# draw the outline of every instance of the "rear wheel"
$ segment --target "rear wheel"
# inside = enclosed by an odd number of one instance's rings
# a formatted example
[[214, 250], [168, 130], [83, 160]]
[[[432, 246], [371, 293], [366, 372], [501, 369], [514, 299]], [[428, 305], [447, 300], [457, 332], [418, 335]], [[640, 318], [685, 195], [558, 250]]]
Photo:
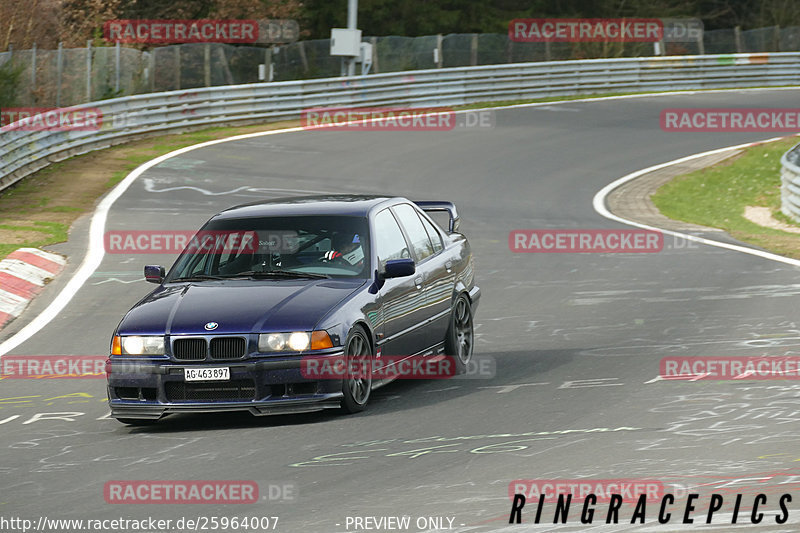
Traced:
[[463, 294], [458, 296], [453, 306], [451, 313], [450, 322], [445, 339], [445, 353], [453, 358], [455, 365], [457, 374], [462, 374], [466, 372], [467, 366], [473, 356], [474, 340], [473, 315], [470, 302]]
[[356, 326], [350, 332], [346, 341], [344, 354], [346, 363], [347, 374], [343, 382], [343, 399], [341, 405], [344, 411], [351, 414], [363, 411], [366, 407], [370, 395], [372, 382], [372, 351], [366, 332], [360, 327]]

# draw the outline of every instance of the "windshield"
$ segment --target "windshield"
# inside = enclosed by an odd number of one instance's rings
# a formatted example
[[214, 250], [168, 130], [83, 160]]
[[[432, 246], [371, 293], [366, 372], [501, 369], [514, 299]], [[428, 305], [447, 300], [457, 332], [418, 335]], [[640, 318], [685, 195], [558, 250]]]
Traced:
[[171, 270], [166, 281], [200, 281], [237, 278], [276, 279], [339, 277], [364, 278], [369, 271], [369, 242], [366, 218], [350, 216], [292, 216], [288, 217], [254, 217], [237, 219], [213, 220], [201, 229], [189, 243]]

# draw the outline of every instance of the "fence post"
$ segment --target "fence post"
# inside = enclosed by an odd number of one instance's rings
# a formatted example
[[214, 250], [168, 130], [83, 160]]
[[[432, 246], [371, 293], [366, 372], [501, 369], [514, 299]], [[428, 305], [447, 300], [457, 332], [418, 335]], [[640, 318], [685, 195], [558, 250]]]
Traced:
[[371, 37], [372, 51], [372, 69], [375, 74], [379, 73], [378, 55], [377, 46], [377, 37]]
[[62, 81], [63, 61], [63, 42], [59, 42], [57, 52], [57, 84], [56, 105], [57, 109], [61, 107], [61, 85]]
[[307, 73], [309, 69], [308, 66], [308, 62], [306, 54], [304, 47], [304, 41], [299, 41], [297, 44], [299, 48], [299, 52], [300, 56], [303, 66], [304, 72]]
[[91, 101], [91, 90], [92, 70], [91, 47], [92, 40], [87, 40], [86, 57], [86, 101], [89, 102]]
[[204, 81], [205, 87], [211, 87], [211, 80], [210, 57], [210, 44], [206, 43], [204, 47]]
[[477, 66], [478, 38], [478, 34], [473, 33], [471, 38], [470, 55], [470, 64], [473, 66]]
[[264, 48], [265, 54], [264, 59], [265, 73], [264, 80], [258, 80], [263, 81], [272, 82], [273, 80], [272, 50], [272, 46]]
[[149, 74], [150, 72], [149, 78], [150, 92], [155, 92], [155, 57], [157, 48], [153, 47], [149, 54]]
[[120, 63], [121, 49], [120, 43], [118, 40], [115, 45], [115, 92], [119, 94], [120, 86], [120, 67], [121, 67]]
[[773, 45], [773, 51], [778, 52], [780, 52], [780, 27], [781, 26], [777, 25], [774, 27], [773, 40], [774, 40]]
[[436, 68], [442, 68], [443, 64], [443, 38], [442, 34], [437, 34], [437, 61]]
[[734, 29], [734, 33], [736, 53], [742, 53], [741, 30], [740, 26], [736, 26]]
[[545, 57], [546, 61], [551, 61], [551, 44], [549, 40], [548, 40], [546, 41], [545, 42]]
[[31, 90], [35, 92], [36, 86], [36, 79], [37, 75], [36, 71], [37, 67], [37, 46], [34, 41], [32, 49], [32, 55], [31, 78]]
[[175, 71], [175, 80], [176, 90], [180, 90], [181, 86], [181, 62], [180, 49], [180, 45], [175, 45], [175, 64], [176, 62]]

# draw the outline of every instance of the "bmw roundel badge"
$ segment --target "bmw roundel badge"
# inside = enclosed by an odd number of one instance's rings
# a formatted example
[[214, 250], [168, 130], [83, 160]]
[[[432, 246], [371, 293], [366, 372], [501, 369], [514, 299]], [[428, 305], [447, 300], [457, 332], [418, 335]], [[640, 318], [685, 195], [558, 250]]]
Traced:
[[214, 330], [218, 327], [219, 324], [216, 322], [209, 322], [205, 324], [204, 328], [209, 331]]

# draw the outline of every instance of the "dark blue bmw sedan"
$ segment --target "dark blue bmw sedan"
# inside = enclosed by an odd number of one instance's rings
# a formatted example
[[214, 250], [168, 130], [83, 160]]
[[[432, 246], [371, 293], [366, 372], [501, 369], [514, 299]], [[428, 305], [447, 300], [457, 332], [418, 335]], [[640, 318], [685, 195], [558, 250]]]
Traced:
[[[473, 318], [481, 292], [474, 282], [473, 257], [466, 237], [458, 232], [459, 217], [451, 202], [413, 202], [397, 196], [299, 196], [233, 207], [212, 217], [189, 243], [167, 274], [162, 266], [145, 266], [145, 278], [159, 286], [127, 312], [114, 333], [108, 367], [108, 396], [113, 417], [127, 424], [151, 423], [170, 413], [246, 410], [255, 415], [304, 412], [336, 407], [350, 413], [364, 410], [372, 390], [390, 381], [399, 374], [385, 371], [387, 365], [396, 365], [409, 357], [451, 360], [455, 373], [464, 371], [474, 352]], [[430, 215], [437, 211], [448, 215], [447, 231], [441, 228]], [[345, 373], [312, 373], [308, 368], [346, 368]], [[382, 372], [374, 372], [376, 362], [384, 365]]]

